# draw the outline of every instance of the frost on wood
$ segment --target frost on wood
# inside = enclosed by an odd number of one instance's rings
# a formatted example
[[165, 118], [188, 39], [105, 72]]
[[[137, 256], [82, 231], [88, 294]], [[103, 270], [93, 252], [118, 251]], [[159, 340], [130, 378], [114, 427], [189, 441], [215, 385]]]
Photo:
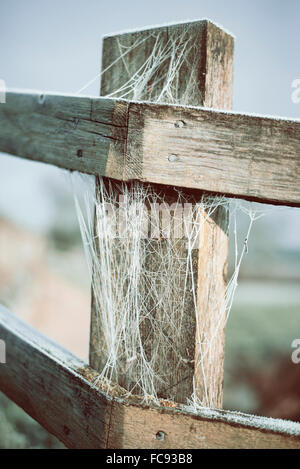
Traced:
[[[189, 104], [200, 105], [203, 101], [202, 92], [199, 88], [199, 76], [200, 33], [204, 26], [200, 24], [198, 40], [195, 44], [195, 36], [192, 32], [195, 23], [182, 24], [180, 31], [170, 29], [167, 39], [164, 31], [159, 29], [154, 33], [146, 29], [141, 36], [137, 35], [135, 39], [129, 35], [109, 37], [112, 42], [110, 49], [111, 54], [107, 60], [104, 52], [102, 71], [79, 90], [77, 94], [81, 93], [101, 76], [103, 82], [111, 83], [111, 72], [117, 64], [123, 70], [118, 75], [118, 80], [112, 92], [110, 85], [102, 87], [102, 96], [108, 97], [160, 103], [177, 104]], [[144, 49], [145, 45], [151, 44], [149, 53], [145, 60]], [[203, 82], [203, 75], [200, 78]]]
[[204, 418], [217, 421], [222, 421], [231, 424], [239, 425], [243, 427], [254, 428], [265, 432], [268, 431], [285, 434], [293, 436], [300, 436], [300, 424], [297, 422], [254, 415], [241, 413], [243, 412], [224, 411], [208, 409], [191, 404], [190, 406], [186, 406], [182, 409], [187, 412], [193, 413], [198, 416]]
[[[168, 27], [175, 26], [179, 23], [177, 22], [167, 22], [165, 23], [147, 26], [147, 28], [143, 27], [127, 30], [123, 30], [118, 32], [108, 33], [103, 36], [104, 37], [109, 37], [137, 32], [142, 31]], [[231, 32], [218, 23], [207, 18], [202, 18], [198, 19], [188, 19], [184, 21], [180, 21], [180, 24], [188, 26], [194, 23], [197, 23], [205, 21], [209, 22], [221, 29], [229, 35], [234, 38], [236, 38], [236, 36]]]

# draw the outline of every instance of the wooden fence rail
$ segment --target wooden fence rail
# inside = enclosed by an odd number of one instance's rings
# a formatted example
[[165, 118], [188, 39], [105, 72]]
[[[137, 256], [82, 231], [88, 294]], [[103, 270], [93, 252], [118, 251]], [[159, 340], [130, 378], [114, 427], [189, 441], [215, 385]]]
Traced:
[[[98, 380], [98, 373], [85, 363], [44, 336], [0, 306], [0, 337], [6, 342], [6, 364], [0, 364], [0, 389], [50, 432], [56, 436], [69, 448], [131, 448], [156, 448], [160, 449], [223, 448], [300, 448], [300, 423], [296, 423], [226, 411], [200, 410], [197, 414], [178, 404], [162, 401], [160, 405], [150, 407], [142, 403], [138, 397], [122, 399], [128, 392], [118, 387], [110, 390], [110, 398], [106, 392], [108, 385]], [[165, 439], [160, 440], [155, 437], [159, 431], [165, 433]]]
[[267, 203], [300, 206], [300, 121], [217, 111], [194, 107], [140, 103], [119, 100], [34, 93], [7, 92], [6, 103], [0, 106], [0, 151], [25, 158], [52, 164], [65, 168], [127, 181], [135, 179], [147, 182], [212, 192]]

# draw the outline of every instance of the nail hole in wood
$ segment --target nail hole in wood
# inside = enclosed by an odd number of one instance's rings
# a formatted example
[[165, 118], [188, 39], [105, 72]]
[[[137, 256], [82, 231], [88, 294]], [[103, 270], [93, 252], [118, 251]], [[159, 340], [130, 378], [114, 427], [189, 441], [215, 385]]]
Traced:
[[177, 120], [179, 121], [176, 121], [175, 126], [177, 128], [183, 128], [185, 126], [185, 122], [181, 120]]
[[178, 160], [178, 156], [174, 154], [170, 155], [168, 158], [169, 162], [176, 162]]
[[159, 440], [164, 440], [166, 435], [163, 431], [158, 431], [156, 434], [156, 439]]

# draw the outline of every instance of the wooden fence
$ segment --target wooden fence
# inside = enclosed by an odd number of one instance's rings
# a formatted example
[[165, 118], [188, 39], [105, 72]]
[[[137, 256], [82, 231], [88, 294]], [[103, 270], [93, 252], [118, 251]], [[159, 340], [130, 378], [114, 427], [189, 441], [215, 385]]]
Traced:
[[[126, 182], [137, 180], [152, 184], [153, 190], [170, 191], [170, 186], [182, 188], [196, 200], [205, 192], [267, 203], [300, 206], [300, 121], [242, 114], [231, 112], [234, 41], [233, 37], [207, 20], [188, 24], [194, 47], [188, 50], [188, 60], [196, 66], [198, 79], [190, 102], [179, 105], [135, 101], [131, 95], [126, 99], [101, 97], [97, 98], [57, 95], [48, 93], [8, 91], [5, 104], [0, 104], [0, 151], [13, 155], [73, 170]], [[91, 320], [90, 361], [89, 366], [47, 339], [2, 308], [0, 312], [0, 338], [6, 342], [7, 364], [0, 364], [0, 389], [70, 448], [300, 448], [300, 424], [224, 411], [203, 409], [197, 413], [188, 412], [181, 403], [163, 399], [159, 405], [146, 406], [138, 396], [125, 399], [126, 391], [115, 383], [112, 397], [108, 397], [105, 381], [94, 384], [99, 371], [99, 349], [95, 343], [96, 313], [93, 301]], [[101, 94], [106, 95], [119, 90], [124, 70], [133, 77], [151, 52], [157, 35], [167, 41], [188, 26], [183, 24], [115, 36], [105, 38], [103, 48], [103, 72]], [[221, 224], [212, 219], [207, 227], [207, 246], [197, 254], [197, 293], [199, 318], [211, 317], [212, 301], [221, 301], [225, 294], [224, 271], [227, 261], [227, 222], [224, 218]], [[224, 331], [222, 326], [214, 354], [215, 391], [214, 408], [221, 408], [222, 402]], [[120, 37], [127, 47], [143, 37], [142, 50], [121, 61], [116, 60], [120, 52], [117, 46]], [[203, 397], [202, 381], [193, 371], [188, 379], [196, 378], [198, 396]], [[213, 286], [214, 295], [203, 298], [199, 292], [212, 291], [208, 286]], [[178, 96], [184, 86], [179, 79]], [[179, 385], [177, 395], [183, 393]], [[157, 438], [161, 431], [165, 438]]]

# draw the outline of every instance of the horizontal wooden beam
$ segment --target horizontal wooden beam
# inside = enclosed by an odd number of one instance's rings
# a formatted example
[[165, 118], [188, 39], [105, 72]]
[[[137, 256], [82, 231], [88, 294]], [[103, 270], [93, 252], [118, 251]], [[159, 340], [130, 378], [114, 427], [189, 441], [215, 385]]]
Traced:
[[21, 407], [33, 418], [63, 442], [68, 448], [82, 448], [105, 447], [106, 443], [111, 411], [111, 404], [102, 393], [95, 388], [92, 383], [96, 375], [86, 364], [58, 346], [18, 319], [0, 306], [0, 338], [6, 342], [6, 364], [0, 364], [0, 390]]
[[[286, 421], [252, 416], [238, 413], [205, 409], [196, 413], [182, 405], [164, 401], [158, 405], [148, 406], [135, 396], [125, 398], [127, 392], [116, 385], [110, 385], [110, 397], [106, 394], [109, 384], [100, 380], [96, 371], [92, 369], [85, 363], [40, 334], [0, 306], [0, 339], [6, 342], [6, 364], [0, 364], [0, 389], [50, 432], [56, 436], [69, 448], [154, 448], [158, 449], [229, 448], [300, 448], [300, 424]], [[165, 439], [157, 439], [158, 432], [163, 432]]]
[[160, 184], [167, 184], [243, 198], [260, 202], [300, 206], [300, 120], [296, 121], [209, 110], [199, 108], [144, 104], [130, 104], [128, 140], [132, 139], [130, 129], [143, 129], [139, 169], [136, 173], [129, 173], [130, 177], [137, 177], [142, 180]]
[[26, 158], [53, 164], [65, 168], [127, 181], [134, 179], [158, 184], [169, 185], [204, 191], [268, 203], [300, 206], [300, 121], [223, 112], [193, 107], [130, 102], [118, 100], [33, 93], [7, 92], [6, 104], [0, 105], [0, 151]]
[[24, 158], [55, 165], [66, 169], [112, 177], [121, 180], [127, 130], [127, 117], [128, 103], [120, 102], [110, 99], [69, 96], [28, 92], [23, 93], [13, 92], [6, 92], [6, 103], [0, 106], [0, 151]]

